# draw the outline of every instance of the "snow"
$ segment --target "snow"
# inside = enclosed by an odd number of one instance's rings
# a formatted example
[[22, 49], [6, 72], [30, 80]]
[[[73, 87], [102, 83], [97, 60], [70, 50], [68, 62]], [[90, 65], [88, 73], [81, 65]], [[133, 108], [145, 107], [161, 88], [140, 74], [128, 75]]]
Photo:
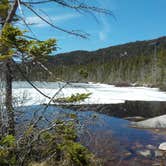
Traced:
[[[116, 87], [112, 85], [96, 83], [72, 83], [69, 85], [64, 84], [66, 83], [60, 82], [34, 82], [35, 85], [45, 94], [51, 97], [62, 87], [65, 86], [60, 93], [56, 96], [57, 98], [61, 97], [65, 97], [78, 93], [91, 93], [93, 94], [89, 98], [84, 101], [74, 104], [111, 104], [124, 103], [126, 100], [131, 101], [166, 101], [166, 93], [160, 91], [156, 88], [138, 87]], [[21, 104], [27, 105], [40, 104], [49, 102], [49, 99], [48, 99], [43, 96], [32, 87], [26, 82], [14, 82], [13, 85], [13, 94], [15, 98], [19, 100], [19, 102], [23, 101], [25, 102]]]

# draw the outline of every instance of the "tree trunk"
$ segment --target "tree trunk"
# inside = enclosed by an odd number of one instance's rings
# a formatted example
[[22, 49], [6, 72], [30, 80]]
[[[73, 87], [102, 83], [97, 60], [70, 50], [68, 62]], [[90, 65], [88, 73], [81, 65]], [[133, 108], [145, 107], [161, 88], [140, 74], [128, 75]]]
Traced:
[[[8, 119], [8, 123], [7, 134], [11, 134], [14, 135], [15, 133], [15, 129], [14, 125], [15, 127], [14, 118], [14, 110], [12, 106], [12, 82], [13, 78], [12, 74], [11, 63], [12, 62], [10, 59], [6, 61], [5, 72], [6, 89], [5, 103]], [[13, 4], [10, 11], [9, 10], [8, 16], [7, 16], [5, 21], [2, 26], [2, 30], [0, 32], [0, 36], [3, 29], [6, 25], [7, 24], [12, 22], [15, 15], [16, 11], [18, 7], [18, 2], [19, 2], [18, 0], [14, 0]]]
[[6, 93], [5, 104], [8, 117], [8, 130], [7, 128], [8, 134], [10, 134], [14, 135], [15, 134], [15, 130], [14, 125], [15, 127], [14, 118], [14, 110], [12, 104], [12, 81], [13, 79], [11, 67], [11, 60], [7, 60], [6, 65], [6, 71], [5, 75], [6, 74], [5, 78], [6, 80], [5, 79], [6, 83]]

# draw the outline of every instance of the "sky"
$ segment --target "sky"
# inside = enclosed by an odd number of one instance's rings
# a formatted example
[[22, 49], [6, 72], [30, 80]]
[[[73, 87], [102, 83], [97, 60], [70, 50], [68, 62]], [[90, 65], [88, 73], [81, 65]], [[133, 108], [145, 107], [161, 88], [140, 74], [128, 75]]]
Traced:
[[[80, 30], [86, 32], [90, 35], [88, 39], [82, 39], [78, 37], [72, 36], [63, 32], [56, 30], [45, 23], [42, 20], [23, 8], [18, 10], [18, 14], [25, 16], [27, 22], [32, 24], [31, 29], [33, 32], [33, 36], [43, 40], [50, 38], [57, 38], [57, 43], [58, 49], [56, 53], [70, 52], [76, 50], [86, 50], [90, 51], [115, 45], [123, 44], [124, 43], [150, 39], [157, 38], [162, 36], [166, 36], [166, 0], [95, 0], [91, 1], [85, 0], [84, 1], [103, 8], [109, 9], [113, 14], [113, 16], [109, 15], [95, 14], [95, 16], [88, 13], [80, 13], [70, 9], [62, 7], [58, 5], [54, 4], [47, 4], [39, 5], [35, 8], [43, 17], [48, 18], [48, 15], [51, 22], [60, 27], [69, 30]], [[24, 29], [27, 27], [20, 26]]]

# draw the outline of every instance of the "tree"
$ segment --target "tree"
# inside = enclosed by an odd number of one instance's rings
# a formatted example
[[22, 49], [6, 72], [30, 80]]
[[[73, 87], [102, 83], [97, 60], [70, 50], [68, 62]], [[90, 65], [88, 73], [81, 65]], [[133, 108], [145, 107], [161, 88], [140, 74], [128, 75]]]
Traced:
[[1, 45], [0, 44], [0, 49], [2, 53], [1, 58], [4, 57], [6, 58], [4, 63], [5, 63], [6, 68], [5, 72], [6, 76], [6, 103], [5, 103], [7, 111], [8, 119], [9, 123], [8, 132], [10, 134], [14, 134], [14, 114], [12, 104], [12, 81], [13, 77], [12, 75], [14, 74], [11, 66], [16, 63], [12, 58], [18, 56], [16, 57], [20, 56], [25, 60], [23, 61], [31, 60], [35, 61], [45, 57], [49, 55], [50, 53], [56, 49], [55, 45], [57, 40], [53, 39], [49, 39], [45, 41], [28, 40], [23, 36], [24, 32], [14, 27], [10, 24], [6, 24], [1, 33], [0, 41]]
[[[87, 12], [91, 14], [96, 13], [94, 12], [112, 15], [112, 13], [108, 10], [94, 6], [89, 5], [81, 0], [77, 0], [73, 1], [69, 0], [28, 0], [30, 1], [22, 0], [14, 0], [10, 1], [6, 0], [1, 0], [0, 5], [0, 23], [1, 27], [0, 38], [0, 59], [5, 65], [5, 71], [6, 93], [6, 98], [5, 102], [8, 119], [8, 123], [7, 132], [9, 134], [14, 134], [14, 113], [12, 105], [12, 89], [13, 71], [12, 66], [14, 63], [17, 67], [17, 62], [15, 62], [14, 57], [18, 57], [22, 60], [23, 64], [25, 60], [38, 61], [52, 53], [55, 49], [55, 45], [56, 43], [55, 39], [49, 39], [46, 41], [39, 41], [38, 39], [28, 40], [33, 38], [30, 36], [26, 36], [24, 31], [22, 31], [18, 28], [11, 25], [16, 21], [22, 20], [30, 31], [30, 26], [26, 22], [23, 16], [17, 14], [18, 7], [22, 11], [22, 6], [34, 14], [42, 20], [53, 28], [57, 30], [62, 31], [71, 35], [77, 36], [81, 38], [87, 38], [88, 34], [71, 30], [67, 30], [53, 24], [47, 19], [43, 17], [35, 10], [35, 6], [39, 4], [43, 4], [50, 3], [55, 4], [72, 9], [78, 12]], [[41, 93], [43, 92], [38, 91]]]

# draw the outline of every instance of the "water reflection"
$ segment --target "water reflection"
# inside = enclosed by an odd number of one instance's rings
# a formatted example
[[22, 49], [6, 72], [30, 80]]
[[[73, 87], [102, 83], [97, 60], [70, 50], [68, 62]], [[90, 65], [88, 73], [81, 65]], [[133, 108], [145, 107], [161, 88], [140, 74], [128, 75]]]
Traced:
[[[151, 165], [156, 162], [160, 162], [160, 159], [156, 159], [155, 155], [155, 151], [161, 142], [166, 142], [166, 136], [162, 135], [156, 134], [150, 131], [132, 128], [129, 126], [130, 121], [115, 117], [114, 116], [122, 117], [122, 115], [127, 116], [139, 115], [146, 117], [150, 117], [156, 115], [163, 114], [165, 110], [165, 103], [159, 103], [155, 102], [151, 104], [147, 103], [144, 105], [140, 105], [139, 102], [131, 103], [133, 102], [128, 103], [128, 102], [123, 105], [122, 104], [118, 105], [106, 105], [104, 109], [111, 112], [110, 116], [92, 111], [76, 111], [69, 109], [64, 109], [59, 107], [51, 106], [48, 107], [47, 111], [44, 112], [45, 117], [49, 120], [60, 119], [67, 118], [70, 113], [76, 114], [78, 119], [78, 124], [80, 124], [78, 130], [79, 136], [77, 140], [81, 142], [97, 155], [105, 160], [105, 165], [117, 164], [118, 165], [128, 166], [143, 165]], [[34, 115], [34, 113], [37, 110], [36, 118], [44, 113], [42, 111], [44, 106], [39, 104], [38, 106], [24, 107], [16, 108], [20, 116], [16, 120], [19, 127], [21, 123], [25, 125]], [[148, 145], [152, 145], [155, 149], [150, 151], [151, 155], [147, 157], [145, 157], [138, 155], [140, 150], [146, 150]], [[40, 123], [40, 127], [45, 127], [46, 123]]]
[[95, 111], [101, 113], [107, 114], [107, 115], [121, 118], [130, 117], [141, 116], [145, 118], [148, 118], [162, 115], [166, 114], [166, 102], [150, 101], [126, 101], [125, 103], [115, 104], [97, 104], [87, 105], [89, 104], [82, 106], [77, 105], [63, 106], [64, 107], [69, 108], [74, 110], [85, 111], [89, 110], [90, 111]]

